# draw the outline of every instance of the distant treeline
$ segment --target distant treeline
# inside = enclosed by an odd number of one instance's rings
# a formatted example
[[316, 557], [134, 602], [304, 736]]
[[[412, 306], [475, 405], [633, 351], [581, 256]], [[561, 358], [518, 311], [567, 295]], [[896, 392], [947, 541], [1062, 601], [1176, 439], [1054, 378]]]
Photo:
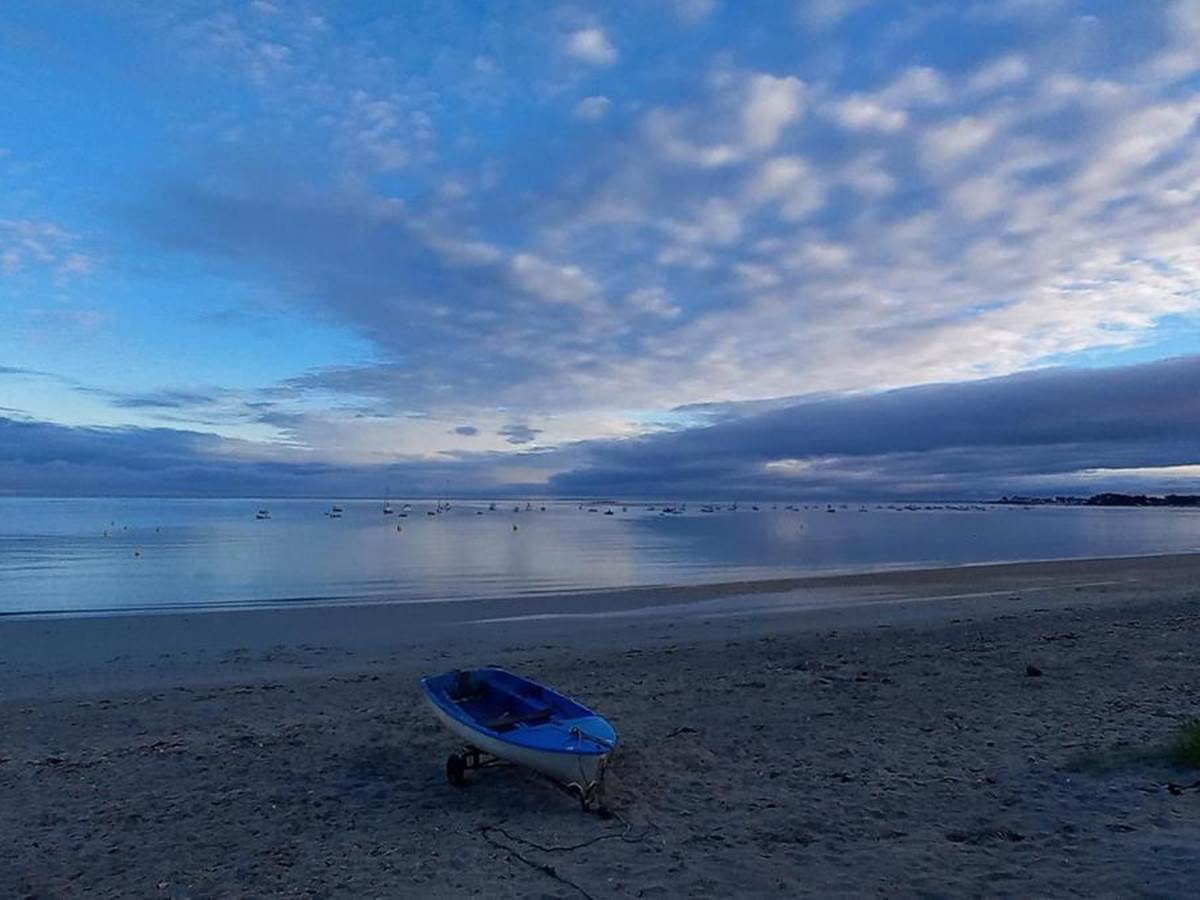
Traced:
[[1171, 494], [1164, 496], [1133, 495], [1113, 492], [1107, 492], [1094, 495], [1086, 498], [1069, 496], [1037, 497], [1006, 496], [995, 502], [1000, 504], [1025, 505], [1115, 506], [1120, 507], [1200, 507], [1200, 495], [1187, 495]]
[[1141, 495], [1130, 495], [1118, 493], [1101, 493], [1088, 498], [1087, 505], [1098, 506], [1154, 506], [1179, 507], [1200, 506], [1200, 495], [1184, 495], [1172, 494], [1160, 497]]

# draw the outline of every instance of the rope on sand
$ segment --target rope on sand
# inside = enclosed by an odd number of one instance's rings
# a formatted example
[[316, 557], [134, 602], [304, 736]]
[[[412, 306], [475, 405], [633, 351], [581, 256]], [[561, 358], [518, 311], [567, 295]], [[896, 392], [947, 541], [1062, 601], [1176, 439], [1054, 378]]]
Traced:
[[504, 851], [530, 868], [537, 870], [574, 889], [587, 900], [596, 900], [596, 898], [576, 882], [559, 873], [553, 865], [538, 862], [525, 856], [513, 847], [496, 840], [489, 832], [494, 830], [503, 833], [503, 829], [485, 824], [479, 827], [479, 833], [488, 844], [497, 849]]
[[596, 899], [581, 886], [560, 873], [553, 865], [538, 862], [523, 855], [513, 846], [504, 844], [492, 836], [493, 832], [503, 835], [511, 844], [521, 844], [544, 853], [573, 852], [609, 839], [617, 839], [624, 843], [639, 843], [645, 840], [656, 826], [651, 823], [642, 834], [636, 837], [630, 837], [633, 825], [614, 810], [611, 814], [625, 826], [624, 831], [619, 833], [615, 831], [605, 833], [575, 844], [563, 845], [545, 845], [510, 832], [502, 825], [483, 823], [477, 829], [485, 841], [495, 848], [504, 851], [531, 868], [538, 870], [578, 891], [582, 896], [591, 900]]

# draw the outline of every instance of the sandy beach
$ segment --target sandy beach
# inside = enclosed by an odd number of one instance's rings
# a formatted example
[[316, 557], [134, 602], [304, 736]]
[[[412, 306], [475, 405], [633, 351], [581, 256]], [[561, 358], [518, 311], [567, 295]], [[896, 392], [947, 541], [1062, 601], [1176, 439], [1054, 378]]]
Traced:
[[[1175, 769], [1156, 753], [1183, 721], [1200, 714], [1200, 556], [1177, 556], [994, 566], [504, 600], [0, 620], [0, 883], [15, 896], [512, 896], [517, 897], [792, 896], [1188, 896], [1200, 878], [1200, 773]], [[496, 662], [562, 688], [610, 717], [622, 737], [609, 776], [610, 820], [582, 814], [569, 798], [519, 769], [488, 769], [460, 790], [446, 784], [442, 764], [454, 743], [422, 705], [416, 679], [422, 673]]]

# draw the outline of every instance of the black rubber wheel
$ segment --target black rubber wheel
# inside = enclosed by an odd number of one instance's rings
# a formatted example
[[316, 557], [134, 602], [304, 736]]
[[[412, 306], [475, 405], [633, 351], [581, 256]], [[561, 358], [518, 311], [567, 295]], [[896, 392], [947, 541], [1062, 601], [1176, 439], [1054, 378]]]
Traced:
[[452, 754], [448, 756], [446, 763], [446, 773], [447, 779], [452, 785], [461, 786], [465, 783], [465, 776], [467, 768], [466, 762], [463, 757], [457, 754]]

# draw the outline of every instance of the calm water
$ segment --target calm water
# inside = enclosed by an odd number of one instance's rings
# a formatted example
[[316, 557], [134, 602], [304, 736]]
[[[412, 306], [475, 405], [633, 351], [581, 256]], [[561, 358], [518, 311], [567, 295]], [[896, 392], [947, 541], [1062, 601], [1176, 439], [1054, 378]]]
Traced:
[[[697, 583], [899, 566], [1200, 551], [1200, 511], [1163, 509], [1013, 508], [889, 510], [852, 504], [832, 515], [821, 509], [790, 511], [770, 504], [704, 513], [692, 502], [684, 515], [667, 516], [633, 505], [610, 516], [561, 502], [513, 513], [513, 504], [455, 503], [449, 511], [430, 517], [431, 502], [414, 502], [407, 518], [383, 515], [378, 501], [346, 501], [342, 518], [325, 517], [329, 501], [106, 499], [0, 499], [0, 613], [233, 605], [324, 599], [453, 599], [645, 585]], [[270, 520], [255, 520], [259, 506], [270, 508]]]

